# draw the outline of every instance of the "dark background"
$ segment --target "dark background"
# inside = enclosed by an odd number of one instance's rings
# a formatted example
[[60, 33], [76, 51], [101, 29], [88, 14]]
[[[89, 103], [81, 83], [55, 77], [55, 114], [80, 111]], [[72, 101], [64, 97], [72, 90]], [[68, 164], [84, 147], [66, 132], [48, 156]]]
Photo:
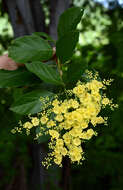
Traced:
[[[123, 8], [117, 1], [113, 0], [109, 3], [107, 8], [100, 4], [96, 3], [92, 0], [75, 0], [74, 2], [62, 0], [51, 0], [53, 1], [42, 0], [41, 3], [37, 0], [29, 1], [18, 1], [6, 0], [4, 1], [0, 1], [0, 54], [6, 53], [12, 39], [26, 34], [30, 34], [35, 31], [43, 31], [48, 33], [55, 39], [57, 38], [56, 29], [59, 15], [67, 8], [73, 4], [82, 7], [85, 11], [82, 21], [77, 28], [81, 31], [80, 38], [73, 60], [77, 63], [87, 64], [94, 69], [98, 70], [102, 78], [110, 79], [111, 78], [115, 79], [108, 92], [109, 97], [114, 99], [114, 102], [119, 104], [119, 108], [113, 112], [107, 110], [105, 114], [109, 116], [108, 126], [105, 127], [101, 126], [97, 127], [98, 137], [94, 138], [84, 145], [85, 153], [86, 158], [82, 165], [78, 166], [73, 165], [69, 171], [70, 179], [70, 188], [78, 190], [122, 190], [123, 188], [123, 105], [123, 25]], [[39, 149], [45, 145], [37, 145], [31, 138], [24, 135], [12, 135], [10, 131], [17, 123], [21, 116], [16, 115], [9, 110], [9, 108], [14, 99], [14, 97], [21, 93], [19, 88], [15, 90], [15, 89], [8, 88], [6, 89], [0, 89], [0, 190], [7, 190], [58, 190], [62, 189], [59, 184], [63, 183], [63, 169], [56, 168], [55, 166], [47, 171], [40, 167], [41, 155]]]

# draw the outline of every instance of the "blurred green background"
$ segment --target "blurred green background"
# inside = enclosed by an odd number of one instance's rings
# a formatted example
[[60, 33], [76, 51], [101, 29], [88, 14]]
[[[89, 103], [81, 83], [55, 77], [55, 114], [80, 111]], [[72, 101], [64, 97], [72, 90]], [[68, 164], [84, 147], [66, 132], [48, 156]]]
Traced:
[[[71, 185], [72, 189], [81, 190], [81, 189], [88, 190], [123, 190], [123, 9], [118, 3], [112, 4], [107, 8], [91, 0], [84, 4], [82, 0], [75, 0], [73, 5], [84, 6], [85, 12], [82, 21], [78, 26], [78, 28], [81, 32], [79, 42], [77, 46], [76, 52], [73, 58], [73, 61], [89, 65], [89, 67], [98, 70], [102, 78], [110, 79], [111, 78], [115, 79], [108, 92], [109, 97], [113, 98], [115, 103], [119, 103], [119, 108], [113, 112], [107, 110], [107, 114], [110, 118], [107, 126], [105, 127], [101, 126], [96, 128], [99, 134], [97, 138], [94, 138], [84, 145], [86, 159], [81, 166], [72, 166], [71, 171]], [[0, 190], [16, 190], [20, 188], [20, 190], [25, 190], [29, 189], [30, 177], [33, 165], [33, 161], [31, 157], [31, 152], [30, 147], [32, 143], [32, 139], [23, 135], [12, 135], [10, 131], [16, 124], [20, 118], [20, 116], [13, 113], [9, 110], [11, 103], [16, 95], [20, 93], [20, 89], [16, 90], [10, 88], [6, 89], [0, 89], [0, 167]], [[2, 13], [0, 10], [0, 55], [6, 53], [9, 45], [13, 37], [13, 31], [7, 13]], [[54, 186], [54, 177], [52, 180], [52, 170], [50, 175], [47, 176], [47, 180], [49, 185], [48, 188], [44, 186], [44, 190], [47, 189], [51, 190], [58, 189], [57, 184]], [[58, 177], [60, 179], [61, 171], [55, 168]], [[25, 185], [25, 189], [20, 186], [23, 182]]]

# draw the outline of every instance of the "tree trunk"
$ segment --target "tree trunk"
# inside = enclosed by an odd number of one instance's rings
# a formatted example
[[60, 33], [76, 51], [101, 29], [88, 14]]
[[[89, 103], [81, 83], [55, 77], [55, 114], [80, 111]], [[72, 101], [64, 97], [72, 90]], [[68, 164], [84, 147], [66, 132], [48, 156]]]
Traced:
[[4, 5], [6, 8], [9, 14], [11, 23], [13, 28], [15, 38], [20, 36], [27, 35], [31, 34], [32, 32], [39, 31], [45, 31], [44, 13], [43, 12], [40, 2], [40, 0], [4, 0]]
[[[45, 19], [42, 7], [40, 3], [40, 0], [3, 0], [3, 4], [9, 15], [11, 23], [13, 28], [14, 34], [14, 38], [21, 37], [19, 36], [29, 35], [33, 32], [38, 32], [43, 31], [41, 32], [46, 32], [45, 21]], [[33, 144], [32, 149], [32, 155], [33, 165], [34, 167], [32, 171], [30, 183], [30, 189], [36, 190], [37, 189], [36, 185], [38, 186], [40, 190], [44, 189], [43, 188], [43, 183], [45, 182], [45, 178], [48, 178], [47, 173], [44, 169], [41, 164], [42, 156], [43, 153], [44, 155], [44, 150], [42, 149], [42, 145]], [[49, 1], [50, 9], [50, 20], [49, 33], [53, 38], [55, 41], [57, 38], [57, 26], [59, 17], [61, 13], [69, 7], [72, 1], [73, 0], [51, 0]], [[64, 169], [67, 171], [70, 169], [65, 167]]]
[[71, 166], [70, 159], [66, 157], [64, 158], [63, 159], [62, 166], [63, 164], [62, 169], [62, 174], [61, 179], [60, 186], [62, 189], [63, 190], [71, 190], [71, 185], [70, 187], [71, 181]]
[[50, 11], [51, 19], [49, 32], [53, 39], [56, 40], [57, 40], [57, 28], [59, 17], [63, 11], [64, 12], [67, 8], [69, 8], [72, 2], [72, 0], [50, 0]]

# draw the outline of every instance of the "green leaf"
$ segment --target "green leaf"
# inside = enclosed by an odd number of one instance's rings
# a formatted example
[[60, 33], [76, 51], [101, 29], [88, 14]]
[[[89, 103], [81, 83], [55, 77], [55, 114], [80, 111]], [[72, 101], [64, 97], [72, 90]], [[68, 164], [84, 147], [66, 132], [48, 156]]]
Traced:
[[21, 69], [21, 68], [19, 69], [14, 71], [10, 71], [0, 70], [0, 88], [14, 87], [18, 87], [26, 85], [29, 85], [35, 82], [36, 79], [34, 75], [26, 70], [25, 69]]
[[39, 78], [47, 83], [49, 83], [57, 85], [61, 85], [62, 83], [62, 81], [61, 81], [59, 73], [54, 69], [53, 70], [52, 66], [45, 64], [47, 63], [37, 62], [31, 62], [33, 63], [26, 64], [27, 69], [39, 77]]
[[79, 79], [83, 76], [82, 75], [87, 67], [87, 64], [84, 63], [79, 61], [80, 62], [73, 62], [69, 63], [67, 71], [64, 77], [64, 80], [67, 84], [72, 85], [70, 84], [75, 85], [75, 83], [79, 80], [81, 80]]
[[47, 41], [52, 42], [55, 44], [56, 42], [47, 34], [43, 32], [34, 32], [33, 35], [41, 36], [42, 37], [46, 39]]
[[40, 97], [47, 97], [47, 95], [50, 99], [51, 98], [55, 95], [53, 93], [45, 90], [36, 90], [38, 91], [34, 91], [27, 93], [23, 95], [19, 98], [17, 100], [12, 106], [10, 109], [11, 110], [14, 112], [15, 112], [22, 115], [34, 114], [40, 112], [42, 110], [43, 104], [40, 100]]
[[[43, 143], [49, 140], [50, 136], [51, 135], [45, 135], [45, 134], [41, 136], [37, 139], [38, 143]], [[41, 132], [40, 127], [37, 127], [36, 130], [36, 134], [39, 134]]]
[[81, 20], [81, 18], [83, 14], [83, 10], [81, 8], [77, 7], [74, 7], [70, 8], [63, 13], [60, 17], [58, 25], [58, 36], [59, 38], [63, 36], [65, 36], [63, 35], [71, 31], [76, 29], [77, 25]]
[[53, 51], [51, 47], [48, 43], [47, 41], [36, 35], [32, 35], [30, 36], [26, 36], [15, 39], [12, 44], [9, 48], [9, 57], [10, 57], [17, 62], [21, 63], [25, 63], [33, 61], [43, 61], [48, 60], [52, 57], [53, 53]]
[[66, 34], [57, 41], [56, 46], [56, 52], [57, 58], [58, 56], [62, 63], [63, 63], [69, 60], [72, 56], [74, 52], [74, 50], [78, 41], [79, 36], [79, 32], [77, 31], [72, 31]]

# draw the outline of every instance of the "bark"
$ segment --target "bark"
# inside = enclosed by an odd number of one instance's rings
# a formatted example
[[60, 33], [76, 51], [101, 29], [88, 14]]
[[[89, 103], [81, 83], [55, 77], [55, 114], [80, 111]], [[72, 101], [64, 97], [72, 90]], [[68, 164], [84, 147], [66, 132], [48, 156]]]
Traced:
[[29, 181], [30, 185], [30, 189], [29, 187], [30, 190], [34, 190], [38, 189], [43, 190], [43, 186], [46, 180], [47, 172], [42, 165], [42, 162], [44, 158], [46, 155], [45, 151], [44, 150], [43, 145], [39, 144], [33, 144], [31, 148], [32, 150], [32, 163], [33, 163], [32, 167], [32, 171], [30, 173], [30, 178], [31, 180]]
[[62, 189], [63, 190], [71, 190], [71, 166], [70, 159], [66, 157], [67, 158], [63, 158], [63, 161], [62, 166], [63, 164], [62, 171], [62, 175], [61, 178], [62, 176], [61, 180], [60, 185]]
[[31, 34], [32, 32], [39, 31], [45, 31], [44, 26], [44, 16], [42, 8], [40, 2], [40, 0], [21, 0], [5, 0], [4, 3], [4, 7], [5, 5], [9, 14], [11, 23], [14, 31], [14, 36], [15, 38], [20, 36], [27, 35]]
[[63, 11], [64, 12], [67, 8], [69, 8], [72, 2], [72, 0], [50, 0], [50, 13], [51, 19], [49, 32], [53, 39], [56, 40], [57, 40], [57, 28], [59, 17]]
[[45, 24], [45, 18], [42, 8], [40, 1], [41, 0], [30, 0], [30, 4], [32, 12], [32, 14], [34, 22], [36, 32], [41, 32], [39, 31], [45, 32], [46, 31]]

